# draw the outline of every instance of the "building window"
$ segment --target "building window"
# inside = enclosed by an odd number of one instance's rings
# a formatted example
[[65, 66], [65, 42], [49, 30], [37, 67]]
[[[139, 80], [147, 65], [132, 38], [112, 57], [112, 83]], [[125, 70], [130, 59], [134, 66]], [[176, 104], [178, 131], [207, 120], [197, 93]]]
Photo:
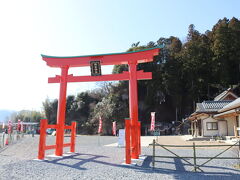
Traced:
[[207, 122], [206, 124], [207, 126], [207, 130], [218, 130], [218, 127], [217, 122]]

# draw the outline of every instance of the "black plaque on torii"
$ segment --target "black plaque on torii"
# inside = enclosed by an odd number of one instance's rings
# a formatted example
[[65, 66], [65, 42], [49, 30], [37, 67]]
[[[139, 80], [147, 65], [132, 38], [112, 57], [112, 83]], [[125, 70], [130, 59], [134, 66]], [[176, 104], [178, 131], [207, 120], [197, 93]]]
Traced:
[[101, 72], [101, 65], [100, 61], [90, 61], [91, 72], [91, 76], [101, 76], [102, 75]]

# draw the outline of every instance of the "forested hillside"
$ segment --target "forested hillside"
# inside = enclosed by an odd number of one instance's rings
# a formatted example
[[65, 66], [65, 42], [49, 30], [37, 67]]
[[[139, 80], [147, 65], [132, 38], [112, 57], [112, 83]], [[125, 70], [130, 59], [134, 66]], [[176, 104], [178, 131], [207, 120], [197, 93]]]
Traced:
[[[156, 122], [170, 122], [177, 119], [180, 120], [193, 112], [195, 108], [195, 104], [204, 100], [212, 100], [217, 94], [230, 87], [238, 87], [240, 83], [240, 23], [239, 19], [233, 18], [229, 20], [225, 18], [220, 20], [214, 25], [212, 29], [202, 34], [195, 29], [194, 25], [190, 25], [186, 38], [183, 42], [177, 37], [172, 36], [168, 38], [161, 37], [155, 41], [150, 41], [147, 45], [142, 45], [138, 42], [133, 44], [127, 51], [133, 51], [150, 48], [158, 46], [162, 47], [159, 55], [155, 57], [153, 62], [138, 65], [138, 69], [153, 73], [153, 80], [138, 81], [139, 113], [139, 119], [144, 124], [150, 124], [150, 112], [156, 111]], [[103, 83], [101, 88], [87, 92], [83, 92], [76, 96], [68, 96], [67, 99], [66, 121], [68, 124], [72, 121], [78, 121], [78, 129], [80, 133], [96, 133], [98, 122], [98, 117], [102, 115], [103, 121], [103, 133], [107, 134], [111, 133], [111, 122], [116, 120], [119, 128], [123, 127], [124, 118], [129, 116], [128, 109], [128, 82], [123, 81], [118, 83]], [[43, 104], [46, 116], [51, 124], [56, 122], [57, 100], [51, 101], [47, 99]], [[120, 73], [128, 68], [124, 65], [118, 65], [113, 68], [113, 73]]]

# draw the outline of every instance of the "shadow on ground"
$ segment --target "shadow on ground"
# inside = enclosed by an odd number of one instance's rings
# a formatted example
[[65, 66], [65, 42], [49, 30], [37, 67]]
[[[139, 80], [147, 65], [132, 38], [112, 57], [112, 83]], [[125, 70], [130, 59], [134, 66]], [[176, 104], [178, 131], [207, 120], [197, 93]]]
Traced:
[[[55, 158], [43, 161], [47, 163], [73, 168], [79, 170], [89, 170], [85, 167], [83, 167], [85, 164], [92, 163], [100, 165], [105, 165], [113, 167], [124, 168], [134, 170], [138, 172], [147, 173], [170, 174], [174, 176], [174, 179], [191, 179], [192, 177], [196, 177], [200, 179], [210, 179], [214, 178], [221, 177], [221, 179], [239, 179], [239, 174], [240, 172], [238, 170], [225, 167], [209, 166], [205, 166], [202, 168], [211, 168], [216, 170], [216, 172], [194, 172], [188, 171], [184, 168], [190, 166], [189, 164], [183, 163], [180, 159], [176, 158], [175, 157], [173, 162], [161, 161], [156, 161], [156, 163], [160, 163], [171, 164], [173, 168], [172, 169], [163, 167], [157, 167], [153, 170], [151, 165], [152, 159], [149, 155], [142, 163], [137, 163], [137, 165], [135, 166], [130, 166], [118, 164], [110, 163], [112, 162], [106, 162], [109, 157], [105, 156], [89, 154], [75, 153], [75, 154], [67, 156], [60, 158]], [[237, 174], [225, 172], [228, 170], [233, 172], [237, 172], [235, 173]]]

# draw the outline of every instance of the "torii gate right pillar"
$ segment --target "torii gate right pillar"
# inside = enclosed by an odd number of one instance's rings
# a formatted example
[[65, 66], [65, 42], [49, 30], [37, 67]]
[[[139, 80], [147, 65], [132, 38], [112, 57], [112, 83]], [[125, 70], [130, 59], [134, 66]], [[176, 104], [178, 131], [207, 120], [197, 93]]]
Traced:
[[131, 61], [128, 62], [129, 68], [129, 110], [131, 122], [131, 158], [136, 159], [140, 158], [139, 157], [139, 147], [138, 140], [139, 142], [138, 124], [138, 100], [137, 81], [137, 62]]

